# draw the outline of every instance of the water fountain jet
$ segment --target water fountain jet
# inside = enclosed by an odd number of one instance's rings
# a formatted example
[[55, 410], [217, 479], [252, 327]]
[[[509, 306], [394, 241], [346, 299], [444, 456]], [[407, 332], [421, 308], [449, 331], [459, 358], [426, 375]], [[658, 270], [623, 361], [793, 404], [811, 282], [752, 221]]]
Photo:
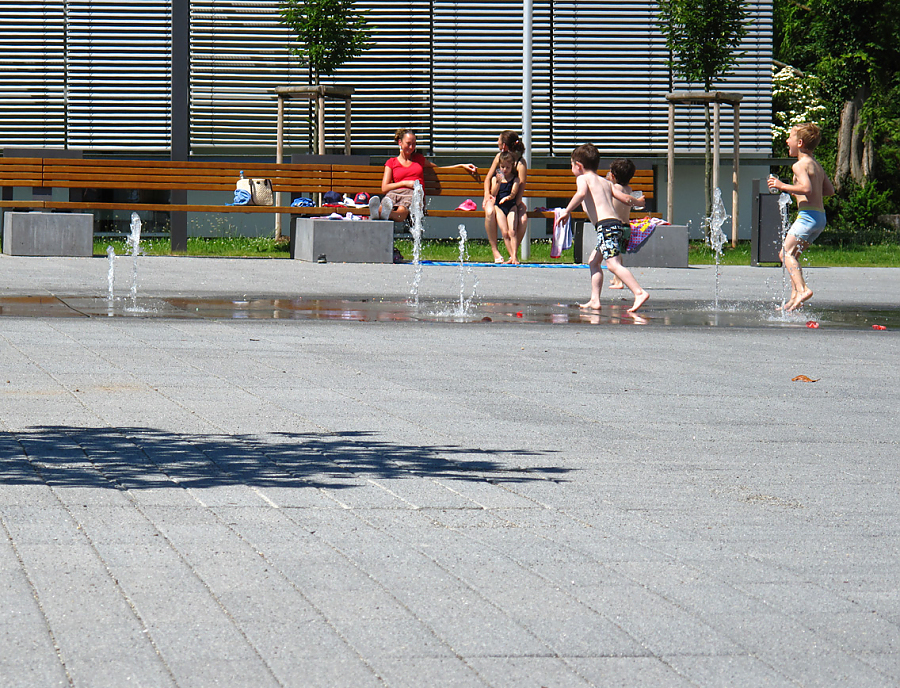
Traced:
[[728, 239], [721, 228], [729, 217], [722, 201], [721, 189], [715, 188], [712, 213], [709, 218], [705, 218], [704, 223], [706, 230], [706, 237], [705, 241], [712, 250], [715, 257], [715, 310], [719, 311], [719, 293], [720, 267], [723, 251], [723, 247]]

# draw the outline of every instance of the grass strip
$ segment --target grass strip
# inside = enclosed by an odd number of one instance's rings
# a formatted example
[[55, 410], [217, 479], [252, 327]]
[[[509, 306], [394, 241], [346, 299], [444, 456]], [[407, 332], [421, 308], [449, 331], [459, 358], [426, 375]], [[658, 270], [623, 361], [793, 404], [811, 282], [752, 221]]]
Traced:
[[[806, 263], [814, 267], [900, 267], [900, 244], [882, 244], [881, 245], [821, 246], [813, 245], [806, 253]], [[289, 258], [289, 244], [276, 242], [270, 237], [232, 237], [212, 238], [190, 237], [188, 241], [186, 256], [248, 257]], [[443, 262], [454, 262], [459, 260], [458, 239], [428, 239], [422, 242], [422, 259]], [[550, 258], [550, 239], [531, 240], [529, 262], [547, 264], [573, 264], [573, 249], [565, 250], [559, 259]], [[751, 265], [751, 246], [749, 241], [741, 241], [736, 248], [725, 247], [721, 265]], [[492, 263], [493, 259], [489, 244], [485, 239], [475, 239], [467, 241], [468, 262]], [[715, 263], [712, 250], [699, 241], [689, 243], [689, 265], [710, 265]], [[141, 252], [146, 255], [171, 255], [169, 239], [150, 239], [141, 242]], [[95, 241], [94, 255], [106, 255], [108, 245], [113, 245], [117, 255], [130, 254], [130, 248], [123, 239]], [[399, 238], [394, 243], [407, 261], [412, 257], [412, 240]], [[506, 256], [505, 247], [500, 250]]]

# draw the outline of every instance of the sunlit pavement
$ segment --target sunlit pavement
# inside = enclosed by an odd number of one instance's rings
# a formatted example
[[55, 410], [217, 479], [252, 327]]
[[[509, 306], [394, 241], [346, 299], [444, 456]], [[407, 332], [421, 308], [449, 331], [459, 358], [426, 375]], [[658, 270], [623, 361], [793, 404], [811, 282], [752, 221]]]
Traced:
[[141, 258], [135, 299], [130, 296], [131, 264], [120, 258], [110, 301], [106, 259], [1, 258], [0, 263], [0, 514], [3, 585], [0, 666], [3, 685], [460, 686], [896, 685], [900, 682], [898, 332], [899, 269], [811, 269], [814, 300], [799, 313], [780, 315], [781, 269], [722, 267], [718, 309], [714, 308], [715, 269], [634, 270], [652, 300], [633, 318], [626, 294], [604, 291], [600, 313], [581, 312], [589, 282], [585, 269], [425, 267], [415, 306], [412, 266], [309, 265], [283, 260]]

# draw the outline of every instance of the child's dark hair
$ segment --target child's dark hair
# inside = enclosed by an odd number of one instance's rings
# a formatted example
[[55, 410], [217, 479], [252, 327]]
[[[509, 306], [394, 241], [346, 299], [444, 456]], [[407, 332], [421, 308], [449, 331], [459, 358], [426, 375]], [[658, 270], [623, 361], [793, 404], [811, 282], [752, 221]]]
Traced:
[[821, 133], [819, 127], [813, 123], [803, 123], [796, 126], [797, 136], [803, 143], [803, 150], [811, 152], [818, 146], [821, 140]]
[[629, 159], [618, 158], [613, 161], [610, 166], [610, 171], [617, 183], [624, 186], [627, 185], [635, 174], [635, 164]]
[[571, 161], [581, 163], [585, 170], [597, 172], [600, 160], [600, 154], [597, 148], [592, 143], [586, 143], [575, 148], [571, 155]]
[[505, 151], [499, 154], [498, 159], [498, 166], [507, 165], [511, 167], [515, 167], [516, 159], [514, 155], [511, 152]]
[[501, 142], [506, 145], [509, 151], [516, 153], [520, 156], [525, 152], [525, 147], [517, 133], [511, 130], [503, 130], [500, 135], [499, 138]]

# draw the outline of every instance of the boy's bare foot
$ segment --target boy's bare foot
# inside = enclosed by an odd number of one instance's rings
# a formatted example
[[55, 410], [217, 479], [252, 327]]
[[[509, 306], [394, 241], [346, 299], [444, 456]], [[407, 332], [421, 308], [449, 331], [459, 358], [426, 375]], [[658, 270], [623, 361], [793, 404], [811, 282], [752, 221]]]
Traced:
[[608, 287], [611, 289], [622, 289], [624, 288], [624, 284], [619, 280], [612, 280]]
[[626, 312], [632, 313], [638, 310], [650, 297], [649, 293], [645, 290], [642, 290], [635, 295], [635, 300], [633, 306]]
[[789, 312], [799, 308], [813, 296], [813, 291], [808, 288], [797, 295], [790, 303], [786, 305], [785, 310]]
[[514, 257], [510, 257], [505, 261], [507, 264], [516, 265], [520, 264], [518, 260]]
[[796, 300], [796, 293], [792, 290], [790, 295], [788, 299], [782, 304], [776, 305], [776, 311], [786, 311], [791, 310], [787, 307], [791, 304]]
[[580, 308], [586, 310], [601, 310], [601, 305], [599, 301], [591, 300], [587, 302], [579, 305]]

